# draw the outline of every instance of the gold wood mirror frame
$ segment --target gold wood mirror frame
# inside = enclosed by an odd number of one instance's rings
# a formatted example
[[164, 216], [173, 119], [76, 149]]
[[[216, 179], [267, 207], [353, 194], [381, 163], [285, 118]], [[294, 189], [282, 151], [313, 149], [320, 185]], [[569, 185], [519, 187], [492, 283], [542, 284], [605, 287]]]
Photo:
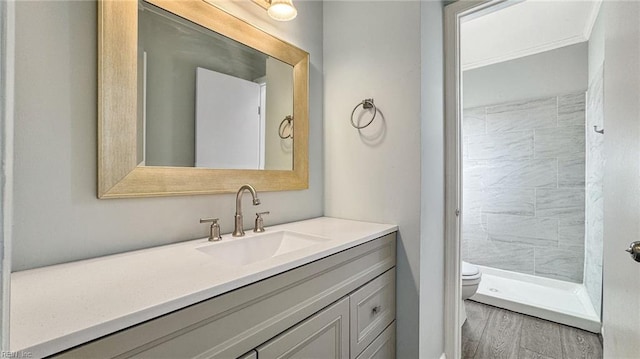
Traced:
[[235, 170], [183, 167], [151, 167], [139, 166], [137, 151], [137, 78], [138, 0], [100, 0], [98, 19], [98, 198], [115, 198], [228, 193], [236, 191], [242, 184], [249, 183], [261, 191], [295, 190], [308, 188], [308, 78], [309, 54], [202, 0], [145, 0], [154, 5], [246, 45], [293, 66], [294, 119], [293, 170]]

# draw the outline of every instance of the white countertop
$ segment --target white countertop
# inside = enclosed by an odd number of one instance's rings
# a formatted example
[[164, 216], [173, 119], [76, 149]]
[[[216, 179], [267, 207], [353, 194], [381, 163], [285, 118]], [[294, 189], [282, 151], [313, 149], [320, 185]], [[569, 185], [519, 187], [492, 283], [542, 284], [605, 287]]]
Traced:
[[[53, 354], [128, 327], [305, 264], [366, 242], [397, 230], [398, 226], [321, 217], [314, 219], [268, 227], [266, 233], [281, 230], [328, 238], [328, 241], [259, 262], [238, 267], [222, 266], [198, 248], [216, 244], [201, 239], [103, 257], [12, 273], [11, 280], [10, 351], [29, 351], [35, 358]], [[234, 238], [229, 234], [223, 235], [223, 241], [237, 241], [261, 235], [248, 231], [246, 237]]]

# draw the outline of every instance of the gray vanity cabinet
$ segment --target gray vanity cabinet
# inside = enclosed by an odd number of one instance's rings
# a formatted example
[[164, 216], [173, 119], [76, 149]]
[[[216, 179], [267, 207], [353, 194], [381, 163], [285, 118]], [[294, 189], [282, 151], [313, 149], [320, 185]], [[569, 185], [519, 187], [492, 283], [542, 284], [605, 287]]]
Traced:
[[239, 359], [256, 359], [258, 358], [256, 350], [253, 350], [248, 353], [245, 354], [238, 358]]
[[395, 316], [395, 288], [396, 234], [392, 233], [354, 247], [215, 297], [203, 301], [68, 350], [54, 356], [61, 358], [230, 358], [254, 359], [285, 358], [336, 358], [347, 359], [384, 357], [393, 352], [392, 334]]
[[395, 345], [396, 340], [395, 331], [395, 321], [387, 327], [361, 354], [357, 356], [357, 359], [385, 359], [394, 358], [396, 346]]
[[347, 297], [342, 300], [283, 333], [261, 346], [257, 348], [258, 359], [273, 359], [280, 358], [303, 359], [336, 359], [349, 357], [349, 301]]

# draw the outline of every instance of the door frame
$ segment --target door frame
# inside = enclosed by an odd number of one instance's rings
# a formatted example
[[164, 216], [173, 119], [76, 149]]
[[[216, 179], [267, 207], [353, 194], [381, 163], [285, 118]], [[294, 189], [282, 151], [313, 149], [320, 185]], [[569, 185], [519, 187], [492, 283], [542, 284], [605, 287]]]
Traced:
[[604, 207], [602, 314], [603, 353], [605, 358], [629, 358], [638, 356], [637, 346], [640, 328], [637, 304], [640, 300], [639, 276], [640, 266], [624, 252], [630, 242], [639, 240], [640, 230], [637, 219], [640, 208], [637, 191], [640, 187], [638, 154], [640, 150], [640, 105], [638, 101], [640, 68], [640, 27], [637, 22], [640, 6], [637, 2], [604, 1], [601, 9], [605, 25], [604, 98], [604, 110], [606, 135], [604, 139], [605, 166], [603, 183], [604, 187], [603, 203]]
[[459, 0], [444, 7], [444, 50], [445, 76], [444, 80], [445, 146], [445, 267], [444, 324], [445, 354], [447, 358], [461, 358], [461, 332], [459, 324], [460, 317], [461, 283], [460, 262], [461, 264], [460, 241], [462, 211], [462, 150], [461, 125], [462, 103], [462, 81], [460, 59], [460, 26], [463, 17], [483, 15], [514, 3], [519, 0], [489, 0], [467, 1]]
[[11, 253], [13, 201], [13, 162], [14, 106], [15, 68], [14, 64], [15, 46], [15, 1], [1, 1], [0, 6], [0, 154], [2, 161], [0, 181], [0, 277], [2, 281], [0, 288], [0, 351], [9, 352], [9, 336]]

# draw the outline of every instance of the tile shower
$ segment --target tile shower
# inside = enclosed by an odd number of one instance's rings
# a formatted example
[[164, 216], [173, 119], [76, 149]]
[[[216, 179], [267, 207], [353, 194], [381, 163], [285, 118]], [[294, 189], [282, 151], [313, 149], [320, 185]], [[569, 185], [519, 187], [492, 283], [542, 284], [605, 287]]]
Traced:
[[604, 100], [603, 85], [604, 79], [603, 64], [596, 71], [594, 78], [590, 81], [587, 98], [587, 125], [586, 146], [587, 150], [586, 157], [586, 204], [585, 263], [584, 283], [591, 301], [597, 314], [601, 315], [602, 295], [602, 260], [604, 235], [603, 230], [604, 209], [603, 204], [603, 181], [605, 160], [604, 151], [604, 134], [591, 130], [595, 127], [604, 130]]
[[586, 190], [585, 165], [585, 92], [496, 104], [463, 110], [463, 209], [462, 256], [463, 260], [480, 265], [582, 284], [585, 278], [585, 194]]

